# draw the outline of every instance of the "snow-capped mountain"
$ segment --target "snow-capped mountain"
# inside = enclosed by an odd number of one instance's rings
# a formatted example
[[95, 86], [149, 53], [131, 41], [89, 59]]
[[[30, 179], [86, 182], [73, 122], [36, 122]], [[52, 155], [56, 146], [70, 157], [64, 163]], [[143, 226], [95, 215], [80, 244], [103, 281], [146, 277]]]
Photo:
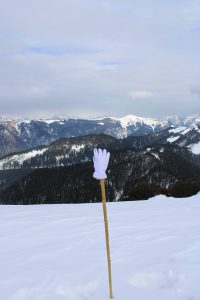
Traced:
[[79, 199], [84, 202], [88, 200], [90, 195], [90, 200], [95, 202], [98, 197], [97, 191], [92, 188], [92, 178], [93, 168], [92, 164], [93, 148], [96, 147], [107, 148], [111, 153], [111, 158], [108, 172], [109, 176], [109, 200], [118, 199], [122, 196], [126, 197], [138, 182], [144, 181], [159, 187], [156, 191], [161, 192], [160, 188], [164, 189], [171, 189], [179, 180], [199, 180], [200, 168], [200, 157], [197, 150], [200, 142], [200, 130], [198, 126], [186, 127], [176, 127], [178, 128], [165, 129], [157, 133], [140, 136], [130, 136], [124, 139], [119, 139], [103, 134], [59, 139], [47, 145], [40, 146], [32, 149], [9, 155], [0, 159], [0, 201], [4, 203], [17, 204], [19, 200], [24, 201], [23, 204], [34, 203], [51, 203], [51, 201], [70, 201], [74, 203]]
[[137, 151], [142, 150], [146, 148], [151, 149], [158, 145], [165, 145], [169, 144], [181, 147], [182, 148], [187, 148], [192, 154], [200, 154], [200, 129], [197, 125], [189, 127], [183, 126], [167, 129], [147, 135], [137, 136], [132, 136], [122, 139], [118, 139], [104, 134], [96, 135], [90, 135], [77, 137], [65, 138], [60, 139], [53, 142], [48, 145], [39, 146], [32, 149], [12, 154], [0, 159], [0, 170], [19, 169], [50, 168], [73, 165], [79, 163], [84, 163], [92, 160], [93, 150], [96, 147], [105, 147], [110, 151], [114, 151], [130, 149]]
[[200, 115], [194, 115], [190, 116], [181, 117], [177, 116], [170, 116], [165, 118], [164, 120], [170, 125], [170, 124], [174, 126], [194, 126], [200, 124]]
[[0, 157], [4, 156], [10, 153], [16, 152], [33, 148], [42, 145], [47, 145], [54, 141], [64, 137], [74, 137], [92, 134], [99, 134], [103, 133], [114, 137], [118, 139], [126, 138], [130, 136], [142, 136], [160, 132], [165, 129], [170, 128], [183, 126], [190, 127], [200, 125], [200, 117], [199, 115], [182, 118], [176, 117], [168, 117], [162, 120], [158, 120], [150, 118], [145, 118], [132, 115], [129, 115], [122, 118], [109, 117], [90, 120], [76, 119], [59, 119], [61, 118], [42, 120], [15, 120], [2, 118], [0, 121]]
[[124, 128], [124, 133], [125, 137], [134, 135], [135, 136], [141, 135], [154, 132], [158, 132], [158, 131], [168, 127], [168, 122], [164, 120], [158, 120], [151, 118], [146, 118], [133, 115], [128, 115], [122, 118], [110, 118], [113, 120], [120, 123], [121, 127]]

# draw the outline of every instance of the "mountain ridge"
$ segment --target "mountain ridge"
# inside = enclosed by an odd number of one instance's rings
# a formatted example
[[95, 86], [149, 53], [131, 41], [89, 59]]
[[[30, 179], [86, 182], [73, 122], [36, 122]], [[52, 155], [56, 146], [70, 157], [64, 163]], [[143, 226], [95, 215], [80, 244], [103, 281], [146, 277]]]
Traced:
[[[176, 145], [166, 144], [135, 151], [134, 149], [124, 149], [112, 151], [107, 173], [108, 174], [107, 183], [108, 190], [107, 195], [109, 201], [115, 201], [122, 198], [125, 199], [129, 196], [132, 189], [136, 187], [138, 183], [145, 182], [157, 186], [161, 189], [171, 189], [178, 181], [199, 180], [200, 168], [200, 161], [197, 155], [192, 154], [186, 147], [182, 148]], [[79, 156], [76, 161], [73, 160], [74, 164], [56, 167], [31, 169], [14, 170], [15, 176], [12, 175], [13, 170], [0, 171], [0, 176], [4, 176], [4, 182], [1, 183], [0, 190], [0, 203], [5, 204], [26, 204], [49, 203], [73, 203], [90, 201], [95, 202], [100, 200], [98, 181], [91, 177], [94, 171], [91, 159], [87, 160], [82, 160], [83, 156]]]
[[197, 126], [200, 122], [200, 116], [198, 115], [184, 117], [167, 117], [162, 120], [158, 120], [151, 118], [140, 117], [133, 115], [129, 115], [122, 118], [111, 117], [94, 119], [64, 119], [28, 120], [4, 119], [0, 118], [0, 158], [8, 154], [33, 148], [42, 145], [47, 145], [54, 141], [64, 137], [68, 137], [83, 136], [91, 134], [106, 134], [114, 137], [118, 139], [122, 139], [131, 136], [141, 136], [156, 133], [168, 128], [175, 128], [179, 126], [187, 126], [185, 127]]
[[156, 133], [140, 136], [132, 136], [122, 139], [117, 139], [111, 136], [104, 134], [93, 134], [84, 136], [72, 137], [64, 137], [52, 142], [48, 145], [41, 145], [28, 150], [23, 151], [8, 155], [4, 157], [0, 158], [0, 170], [12, 169], [43, 168], [48, 168], [66, 166], [77, 163], [87, 162], [92, 160], [92, 154], [95, 147], [105, 148], [109, 151], [124, 150], [124, 149], [141, 150], [148, 147], [149, 148], [154, 147], [157, 145], [164, 145], [169, 144], [189, 149], [187, 150], [196, 155], [200, 155], [200, 126], [196, 126], [187, 127], [183, 126], [175, 128], [165, 129]]

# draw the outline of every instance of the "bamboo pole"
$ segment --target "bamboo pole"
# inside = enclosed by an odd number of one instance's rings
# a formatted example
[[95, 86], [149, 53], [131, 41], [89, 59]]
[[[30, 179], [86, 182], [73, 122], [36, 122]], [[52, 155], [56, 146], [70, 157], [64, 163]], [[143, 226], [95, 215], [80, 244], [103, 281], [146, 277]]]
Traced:
[[106, 202], [105, 184], [105, 180], [104, 179], [100, 179], [101, 190], [102, 196], [102, 202], [104, 218], [105, 229], [106, 243], [107, 254], [108, 270], [109, 284], [110, 298], [113, 298], [112, 285], [112, 280], [111, 263], [110, 253], [109, 238], [108, 221], [107, 215]]

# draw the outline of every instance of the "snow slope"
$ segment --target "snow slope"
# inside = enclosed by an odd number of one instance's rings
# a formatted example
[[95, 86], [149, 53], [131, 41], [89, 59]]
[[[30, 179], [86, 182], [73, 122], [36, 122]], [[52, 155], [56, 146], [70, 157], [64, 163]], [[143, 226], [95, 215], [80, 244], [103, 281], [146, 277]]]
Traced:
[[16, 168], [20, 168], [23, 163], [24, 162], [36, 156], [37, 155], [42, 155], [47, 149], [47, 147], [42, 148], [44, 149], [32, 150], [28, 151], [12, 155], [9, 156], [0, 160], [0, 170], [11, 169], [15, 167]]
[[[101, 204], [84, 204], [78, 205], [8, 206], [0, 206], [0, 300], [101, 300], [108, 299], [107, 269], [105, 251], [104, 228]], [[200, 300], [200, 287], [199, 283], [200, 275], [200, 207], [199, 194], [190, 198], [176, 199], [159, 196], [148, 201], [108, 203], [108, 210], [110, 232], [114, 299], [119, 300]]]

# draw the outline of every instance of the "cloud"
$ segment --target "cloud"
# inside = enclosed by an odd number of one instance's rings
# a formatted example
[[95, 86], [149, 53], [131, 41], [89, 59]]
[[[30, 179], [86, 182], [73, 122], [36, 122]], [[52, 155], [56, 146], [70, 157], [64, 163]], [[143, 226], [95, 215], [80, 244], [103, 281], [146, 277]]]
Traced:
[[191, 94], [198, 96], [200, 99], [200, 86], [195, 86], [197, 85], [193, 86], [190, 86], [190, 90]]
[[[197, 88], [192, 88], [188, 92], [188, 82], [198, 82], [200, 74], [200, 40], [197, 36], [200, 20], [198, 16], [200, 6], [196, 0], [187, 1], [129, 0], [109, 0], [105, 1], [91, 0], [64, 0], [56, 1], [42, 0], [12, 0], [12, 10], [9, 1], [0, 0], [0, 111], [5, 114], [32, 115], [47, 114], [59, 114], [74, 115], [85, 117], [95, 115], [110, 115], [140, 114], [144, 112], [148, 115], [159, 117], [163, 115], [195, 113], [198, 108], [194, 95], [199, 93]], [[130, 101], [130, 99], [140, 99], [140, 101]]]
[[44, 46], [46, 45], [38, 47], [36, 46], [30, 46], [22, 50], [21, 54], [30, 55], [49, 55], [53, 56], [70, 55], [75, 55], [90, 54], [94, 54], [99, 53], [103, 50], [101, 49], [97, 49], [90, 47], [73, 45], [57, 46], [58, 47], [52, 46]]
[[156, 95], [155, 94], [155, 93], [152, 92], [147, 90], [133, 90], [129, 92], [128, 95], [130, 97], [133, 99], [144, 99], [151, 98]]

